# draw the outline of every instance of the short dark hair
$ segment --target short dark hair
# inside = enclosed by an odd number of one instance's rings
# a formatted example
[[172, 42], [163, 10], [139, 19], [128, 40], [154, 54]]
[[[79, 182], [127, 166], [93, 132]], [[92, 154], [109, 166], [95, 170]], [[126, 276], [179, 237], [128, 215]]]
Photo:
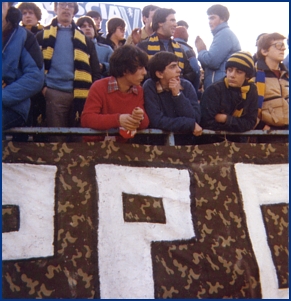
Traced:
[[281, 34], [277, 33], [272, 33], [270, 34], [265, 34], [260, 37], [258, 41], [257, 50], [257, 57], [260, 59], [265, 59], [264, 55], [260, 52], [263, 50], [267, 50], [271, 47], [272, 43], [276, 40], [283, 40], [287, 38]]
[[149, 18], [147, 17], [149, 17], [149, 13], [152, 11], [154, 11], [160, 7], [153, 5], [148, 5], [146, 6], [142, 9], [142, 16]]
[[82, 16], [76, 21], [76, 25], [80, 27], [86, 22], [87, 22], [91, 25], [93, 26], [94, 32], [94, 37], [98, 36], [97, 35], [97, 31], [95, 23], [93, 19], [89, 16]]
[[187, 28], [188, 30], [189, 26], [188, 23], [186, 21], [182, 20], [181, 20], [177, 22], [177, 26], [183, 26]]
[[29, 2], [23, 2], [21, 3], [16, 7], [23, 13], [24, 10], [33, 10], [34, 13], [38, 21], [41, 20], [42, 14], [41, 10], [35, 3]]
[[224, 6], [219, 4], [216, 4], [207, 9], [207, 15], [217, 15], [223, 20], [226, 22], [228, 21], [230, 15], [228, 10], [227, 7]]
[[[74, 3], [74, 15], [76, 15], [77, 14], [79, 10], [78, 3], [76, 2], [71, 2]], [[54, 8], [56, 11], [58, 4], [58, 2], [54, 2]]]
[[156, 75], [157, 70], [158, 71], [163, 72], [168, 65], [173, 62], [178, 62], [178, 57], [173, 53], [165, 51], [161, 51], [157, 53], [149, 60], [148, 67], [148, 69], [151, 79], [155, 81], [155, 82], [159, 80], [159, 79]]
[[120, 26], [120, 27], [125, 28], [126, 26], [126, 24], [123, 19], [122, 19], [118, 17], [114, 17], [110, 19], [109, 19], [106, 24], [107, 29], [108, 33], [108, 37], [110, 37], [114, 32], [115, 34], [116, 28]]
[[116, 49], [113, 53], [110, 58], [109, 64], [110, 64], [109, 70], [109, 74], [117, 78], [119, 77], [123, 77], [126, 72], [133, 74], [136, 72], [139, 67], [147, 67], [148, 57], [146, 53], [139, 48], [135, 46], [129, 45], [125, 45]]
[[102, 17], [101, 15], [98, 11], [90, 10], [92, 11], [88, 11], [86, 14], [86, 16], [88, 16], [94, 19], [95, 18], [100, 18], [102, 21]]
[[155, 33], [159, 27], [159, 23], [163, 23], [165, 22], [167, 17], [171, 14], [175, 14], [176, 13], [174, 9], [162, 8], [158, 8], [155, 12], [153, 16], [152, 23], [152, 28]]

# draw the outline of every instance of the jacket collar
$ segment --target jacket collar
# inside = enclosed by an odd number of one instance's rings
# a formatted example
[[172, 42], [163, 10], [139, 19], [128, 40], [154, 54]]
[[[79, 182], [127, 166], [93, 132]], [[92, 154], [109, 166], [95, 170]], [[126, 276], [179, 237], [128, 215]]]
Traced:
[[216, 29], [212, 30], [212, 34], [215, 35], [221, 30], [225, 28], [229, 28], [229, 27], [227, 22], [224, 22], [220, 24], [216, 27], [214, 28]]

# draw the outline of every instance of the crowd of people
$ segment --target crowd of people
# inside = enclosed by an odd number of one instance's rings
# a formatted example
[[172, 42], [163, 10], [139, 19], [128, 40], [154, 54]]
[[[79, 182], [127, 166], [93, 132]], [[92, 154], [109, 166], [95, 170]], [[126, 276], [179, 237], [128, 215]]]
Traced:
[[[151, 5], [145, 6], [142, 11], [143, 28], [135, 28], [126, 40], [125, 35], [126, 24], [122, 18], [114, 17], [106, 22], [107, 34], [101, 32], [102, 17], [98, 11], [90, 11], [74, 21], [79, 8], [77, 2], [54, 2], [54, 10], [56, 14], [49, 25], [44, 26], [40, 24], [42, 14], [40, 8], [33, 2], [22, 2], [16, 7], [10, 2], [2, 2], [2, 129], [25, 126], [68, 127], [84, 127], [98, 130], [119, 129], [120, 136], [81, 137], [85, 141], [99, 141], [105, 139], [114, 139], [121, 142], [133, 142], [138, 130], [152, 128], [177, 133], [177, 144], [195, 144], [219, 142], [227, 138], [217, 135], [203, 137], [203, 129], [238, 133], [253, 130], [289, 129], [289, 56], [285, 56], [285, 37], [279, 33], [262, 33], [256, 41], [257, 51], [255, 55], [241, 49], [238, 37], [229, 28], [228, 21], [230, 14], [227, 7], [219, 4], [213, 5], [207, 10], [210, 28], [213, 35], [213, 40], [208, 50], [202, 38], [198, 36], [195, 41], [196, 52], [188, 41], [188, 23], [182, 20], [177, 22], [175, 16], [175, 10]], [[38, 137], [41, 141], [60, 142], [80, 141], [80, 138], [59, 136]], [[243, 136], [226, 136], [230, 140], [240, 142], [249, 141]], [[141, 143], [161, 144], [158, 140], [148, 138]]]

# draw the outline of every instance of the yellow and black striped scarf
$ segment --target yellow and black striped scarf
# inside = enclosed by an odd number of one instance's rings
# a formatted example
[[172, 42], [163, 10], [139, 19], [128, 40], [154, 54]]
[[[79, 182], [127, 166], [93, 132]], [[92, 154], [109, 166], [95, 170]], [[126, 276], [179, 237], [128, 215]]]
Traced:
[[[149, 37], [149, 42], [147, 47], [147, 51], [149, 59], [156, 53], [161, 51], [161, 49], [158, 35], [155, 33]], [[172, 39], [170, 41], [172, 45], [174, 52], [174, 54], [178, 57], [179, 61], [178, 63], [180, 68], [181, 68], [183, 72], [184, 68], [184, 60], [183, 53], [180, 46], [177, 42]]]
[[[74, 22], [72, 22], [72, 29], [74, 32], [73, 38], [74, 58], [74, 81], [73, 85], [74, 89], [74, 103], [75, 119], [79, 120], [86, 99], [88, 95], [89, 89], [92, 83], [92, 77], [90, 63], [89, 61], [90, 55], [86, 42], [85, 36], [82, 32], [78, 30]], [[45, 27], [43, 34], [43, 38], [42, 51], [44, 60], [45, 70], [45, 74], [49, 71], [54, 50], [58, 27], [58, 23], [56, 18], [54, 18], [50, 26]]]
[[[237, 117], [241, 117], [243, 113], [244, 105], [243, 101], [236, 109], [233, 113], [232, 116]], [[250, 85], [245, 85], [241, 87], [241, 91], [242, 99], [245, 100], [246, 100], [247, 96], [247, 92], [248, 93], [250, 89]], [[227, 88], [229, 88], [229, 85], [227, 77], [225, 77], [224, 80], [224, 82]], [[250, 80], [247, 82], [250, 83], [254, 81]]]

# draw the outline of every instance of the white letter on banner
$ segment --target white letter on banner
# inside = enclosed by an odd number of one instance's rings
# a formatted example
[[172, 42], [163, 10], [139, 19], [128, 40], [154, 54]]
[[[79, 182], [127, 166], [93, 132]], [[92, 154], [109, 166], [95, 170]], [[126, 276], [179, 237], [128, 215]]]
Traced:
[[55, 196], [55, 178], [57, 167], [55, 166], [26, 164], [18, 164], [2, 163], [2, 205], [15, 205], [19, 206], [20, 216], [20, 227], [18, 231], [2, 233], [2, 260], [11, 260], [33, 258], [46, 257], [54, 255], [54, 218]]
[[[100, 280], [100, 296], [105, 299], [130, 298], [137, 299], [141, 298], [146, 299], [154, 299], [154, 286], [151, 253], [151, 241], [166, 241], [190, 239], [195, 236], [190, 207], [190, 179], [188, 171], [169, 168], [134, 167], [100, 164], [95, 166], [99, 196], [98, 211], [98, 261]], [[125, 222], [123, 216], [122, 192], [129, 194], [136, 194], [162, 198], [166, 217], [166, 224], [135, 222]]]
[[247, 224], [253, 248], [259, 267], [263, 299], [276, 299], [289, 298], [289, 289], [279, 289], [275, 266], [273, 262], [271, 252], [267, 240], [267, 236], [260, 206], [263, 205], [283, 203], [289, 203], [289, 175], [288, 164], [264, 165], [260, 165], [237, 163], [235, 167], [239, 187], [242, 194], [243, 203], [246, 216]]

